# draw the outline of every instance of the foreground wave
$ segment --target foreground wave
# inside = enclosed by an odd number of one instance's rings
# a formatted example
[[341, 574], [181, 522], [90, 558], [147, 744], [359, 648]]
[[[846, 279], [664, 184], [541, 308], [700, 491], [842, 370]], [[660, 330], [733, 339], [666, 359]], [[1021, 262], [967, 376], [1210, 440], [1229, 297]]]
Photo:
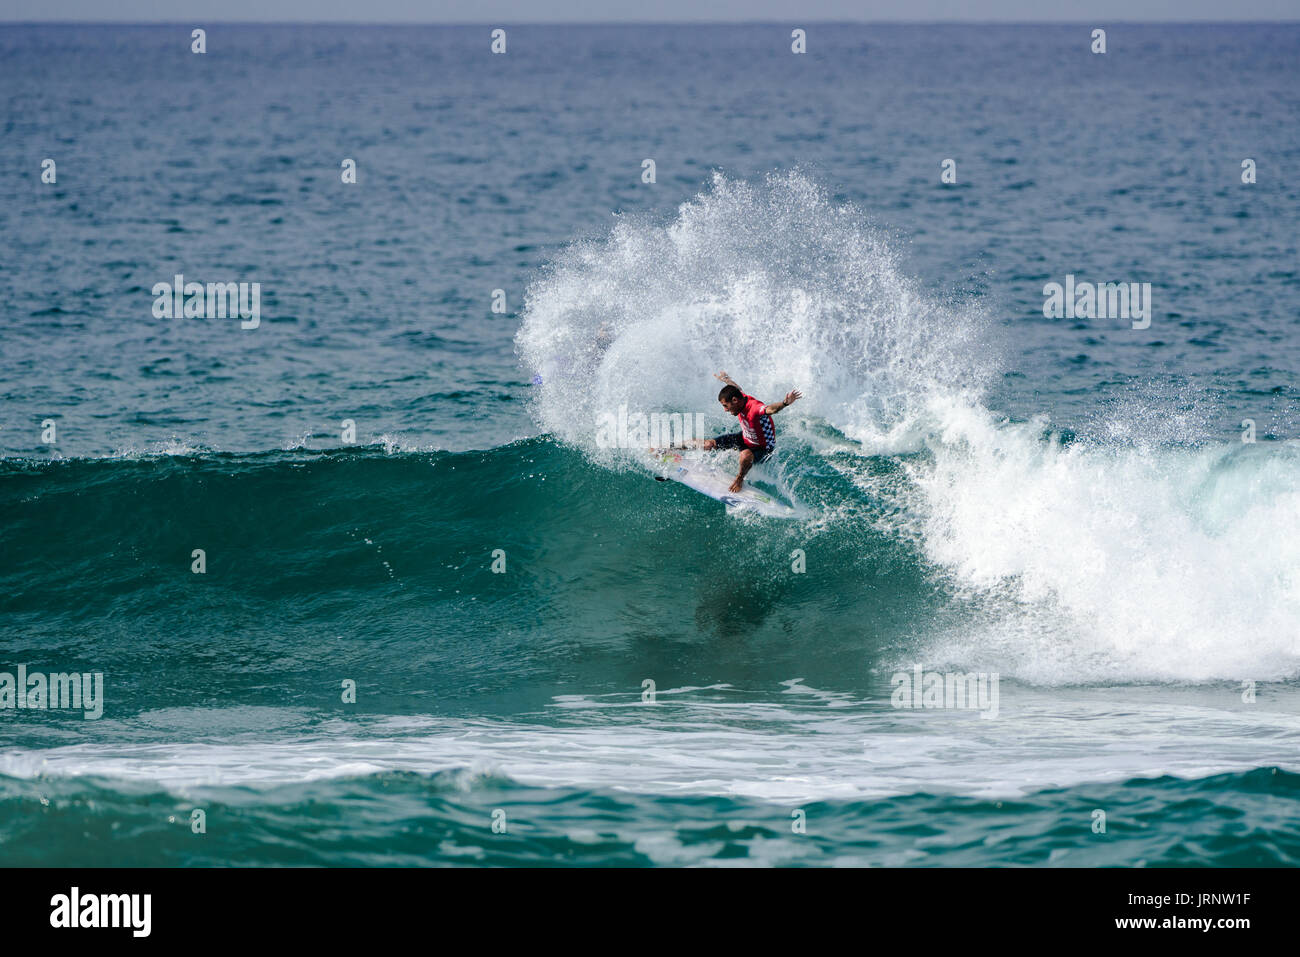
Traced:
[[[1300, 670], [1300, 526], [1300, 445], [1107, 447], [1070, 439], [1033, 423], [1000, 423], [967, 409], [952, 411], [947, 432], [915, 452], [872, 456], [845, 440], [829, 443], [811, 425], [781, 451], [780, 477], [810, 509], [806, 521], [781, 523], [728, 517], [717, 503], [633, 469], [611, 469], [545, 437], [480, 452], [389, 452], [381, 448], [0, 463], [0, 501], [8, 534], [0, 572], [0, 609], [9, 617], [9, 662], [118, 671], [118, 707], [192, 704], [200, 671], [205, 695], [251, 694], [257, 703], [286, 703], [273, 686], [277, 676], [317, 673], [322, 662], [374, 683], [390, 697], [430, 693], [445, 702], [513, 692], [532, 679], [577, 678], [596, 689], [627, 680], [615, 658], [677, 642], [693, 651], [687, 681], [708, 684], [738, 652], [718, 639], [742, 642], [747, 668], [774, 681], [798, 674], [854, 692], [873, 667], [947, 666], [987, 671], [1041, 685], [1292, 680]], [[172, 679], [160, 686], [151, 676], [164, 661]]]
[[[531, 788], [505, 778], [459, 770], [428, 775], [392, 772], [268, 789], [224, 788], [181, 797], [167, 791], [89, 779], [0, 779], [0, 845], [10, 866], [224, 866], [349, 866], [392, 865], [571, 866], [728, 865], [982, 866], [993, 856], [1006, 866], [1147, 866], [1279, 867], [1300, 865], [1300, 776], [1273, 767], [1188, 781], [1164, 777], [1043, 791], [1016, 800], [996, 801], [917, 794], [867, 803], [825, 801], [791, 809], [723, 796], [681, 798], [565, 788]], [[197, 805], [205, 811], [205, 832], [194, 833], [192, 812]], [[1105, 809], [1105, 833], [1094, 832], [1095, 810]], [[791, 830], [798, 810], [804, 814], [806, 833]]]

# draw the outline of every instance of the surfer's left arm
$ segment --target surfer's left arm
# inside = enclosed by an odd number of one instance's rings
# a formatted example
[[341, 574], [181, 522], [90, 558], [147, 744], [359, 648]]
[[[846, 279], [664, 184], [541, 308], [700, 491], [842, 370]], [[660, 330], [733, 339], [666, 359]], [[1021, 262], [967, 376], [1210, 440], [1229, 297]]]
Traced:
[[801, 392], [795, 390], [788, 393], [782, 401], [766, 405], [764, 410], [766, 414], [772, 415], [777, 413], [802, 397]]

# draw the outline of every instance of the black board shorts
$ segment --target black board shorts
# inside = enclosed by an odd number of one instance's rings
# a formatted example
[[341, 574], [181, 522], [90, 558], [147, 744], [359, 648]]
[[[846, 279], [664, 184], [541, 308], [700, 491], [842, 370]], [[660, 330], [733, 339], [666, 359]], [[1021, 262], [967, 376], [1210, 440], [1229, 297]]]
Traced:
[[744, 443], [742, 433], [735, 433], [718, 436], [714, 439], [717, 449], [742, 449], [747, 448], [754, 454], [754, 463], [759, 464], [775, 450], [770, 446], [749, 446]]

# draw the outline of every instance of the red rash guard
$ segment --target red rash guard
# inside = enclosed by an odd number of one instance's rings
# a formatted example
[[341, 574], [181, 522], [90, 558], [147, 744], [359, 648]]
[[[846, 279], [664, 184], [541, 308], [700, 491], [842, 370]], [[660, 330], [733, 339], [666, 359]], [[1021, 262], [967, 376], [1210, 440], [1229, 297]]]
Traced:
[[744, 395], [745, 404], [742, 410], [737, 416], [741, 426], [744, 444], [752, 448], [775, 448], [775, 431], [772, 417], [765, 412], [766, 404], [748, 394]]

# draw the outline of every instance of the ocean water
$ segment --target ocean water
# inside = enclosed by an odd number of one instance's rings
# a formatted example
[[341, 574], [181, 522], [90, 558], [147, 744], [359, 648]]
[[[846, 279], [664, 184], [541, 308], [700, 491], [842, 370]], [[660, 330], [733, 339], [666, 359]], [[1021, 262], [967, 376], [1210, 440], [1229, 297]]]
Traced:
[[[1098, 56], [1085, 26], [808, 26], [808, 54], [792, 55], [787, 26], [509, 27], [507, 54], [491, 55], [489, 28], [209, 27], [206, 54], [191, 54], [189, 26], [0, 26], [0, 672], [103, 674], [102, 711], [0, 707], [0, 865], [483, 865], [1292, 866], [1300, 862], [1300, 184], [1300, 26], [1114, 26]], [[779, 453], [753, 475], [803, 509], [797, 521], [751, 519], [650, 473], [636, 449], [604, 448], [595, 424], [620, 412], [701, 414], [710, 432], [730, 428], [715, 399], [719, 368], [767, 402], [800, 388], [805, 398], [777, 416]], [[228, 318], [157, 318], [153, 288], [181, 273], [192, 282], [260, 282], [259, 325]], [[1151, 283], [1149, 324], [1124, 318], [1045, 318], [1043, 285], [1076, 281]], [[980, 708], [926, 707], [895, 690], [917, 670], [987, 676]]]

